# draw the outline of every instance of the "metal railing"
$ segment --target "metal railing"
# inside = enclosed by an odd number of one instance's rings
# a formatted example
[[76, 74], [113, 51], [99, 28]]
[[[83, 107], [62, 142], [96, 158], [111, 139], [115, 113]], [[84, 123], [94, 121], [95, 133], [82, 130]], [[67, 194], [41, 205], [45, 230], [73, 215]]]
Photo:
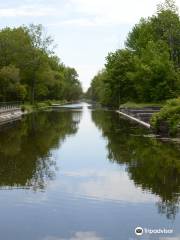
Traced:
[[21, 102], [0, 102], [0, 112], [2, 112], [6, 111], [20, 108], [21, 104]]

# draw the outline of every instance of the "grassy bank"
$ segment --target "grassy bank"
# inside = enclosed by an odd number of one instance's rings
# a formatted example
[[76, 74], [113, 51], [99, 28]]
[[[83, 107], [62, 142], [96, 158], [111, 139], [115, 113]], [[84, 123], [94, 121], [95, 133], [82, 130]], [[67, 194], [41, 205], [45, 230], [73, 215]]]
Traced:
[[125, 103], [120, 105], [120, 108], [131, 108], [140, 109], [146, 107], [163, 107], [165, 103], [166, 102], [154, 103], [139, 103], [131, 102], [127, 102]]
[[35, 111], [39, 111], [50, 107], [54, 104], [65, 104], [69, 102], [65, 100], [60, 101], [54, 100], [46, 100], [48, 101], [38, 102], [34, 103], [36, 104], [31, 104], [27, 102], [21, 105], [21, 109], [24, 111], [25, 111], [29, 113]]

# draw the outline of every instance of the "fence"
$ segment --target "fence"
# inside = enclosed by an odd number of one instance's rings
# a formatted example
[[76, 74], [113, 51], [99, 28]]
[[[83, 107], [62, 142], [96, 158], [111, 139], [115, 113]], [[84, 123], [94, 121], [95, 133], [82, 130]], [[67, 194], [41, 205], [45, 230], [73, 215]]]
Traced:
[[21, 105], [21, 102], [0, 102], [0, 112], [2, 112], [15, 109], [19, 109]]

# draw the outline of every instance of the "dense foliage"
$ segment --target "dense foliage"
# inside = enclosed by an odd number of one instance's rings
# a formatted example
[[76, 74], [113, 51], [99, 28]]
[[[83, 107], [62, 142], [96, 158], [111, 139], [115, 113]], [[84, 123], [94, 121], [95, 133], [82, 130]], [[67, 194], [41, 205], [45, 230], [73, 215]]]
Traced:
[[128, 36], [125, 44], [126, 48], [124, 49], [119, 49], [114, 52], [109, 54], [106, 58], [105, 68], [95, 76], [87, 93], [87, 97], [91, 97], [92, 99], [105, 105], [117, 107], [121, 103], [129, 101], [140, 102], [157, 102], [172, 98], [178, 97], [180, 93], [180, 17], [174, 1], [172, 0], [165, 0], [165, 3], [158, 6], [157, 13], [147, 19], [141, 19], [139, 23], [136, 24]]
[[46, 36], [43, 27], [40, 25], [31, 25], [28, 27], [24, 26], [16, 28], [5, 28], [0, 31], [0, 101], [15, 101], [19, 100], [23, 101], [25, 100], [33, 102], [37, 100], [55, 99], [60, 100], [74, 100], [78, 99], [82, 91], [77, 72], [74, 68], [66, 67], [54, 53], [53, 48], [53, 41], [50, 36]]
[[159, 113], [154, 114], [151, 120], [151, 124], [154, 129], [158, 132], [160, 133], [163, 132], [167, 133], [172, 136], [176, 136], [179, 135], [180, 137], [180, 98], [175, 99], [169, 100], [166, 103]]

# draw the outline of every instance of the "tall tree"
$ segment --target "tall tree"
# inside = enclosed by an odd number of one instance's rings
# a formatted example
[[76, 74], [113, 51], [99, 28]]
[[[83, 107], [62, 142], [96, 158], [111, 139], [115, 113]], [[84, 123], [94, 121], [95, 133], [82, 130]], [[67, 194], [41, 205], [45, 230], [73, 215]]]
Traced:
[[153, 102], [162, 101], [171, 98], [176, 97], [180, 95], [180, 17], [174, 0], [167, 0], [162, 4], [158, 5], [157, 13], [151, 17], [144, 19], [142, 18], [139, 23], [135, 25], [129, 34], [125, 43], [126, 49], [119, 49], [114, 52], [109, 54], [106, 59], [105, 70], [106, 74], [102, 81], [99, 74], [92, 80], [91, 87], [91, 93], [95, 93], [97, 100], [104, 104], [117, 107], [121, 103], [128, 101], [149, 102]]

